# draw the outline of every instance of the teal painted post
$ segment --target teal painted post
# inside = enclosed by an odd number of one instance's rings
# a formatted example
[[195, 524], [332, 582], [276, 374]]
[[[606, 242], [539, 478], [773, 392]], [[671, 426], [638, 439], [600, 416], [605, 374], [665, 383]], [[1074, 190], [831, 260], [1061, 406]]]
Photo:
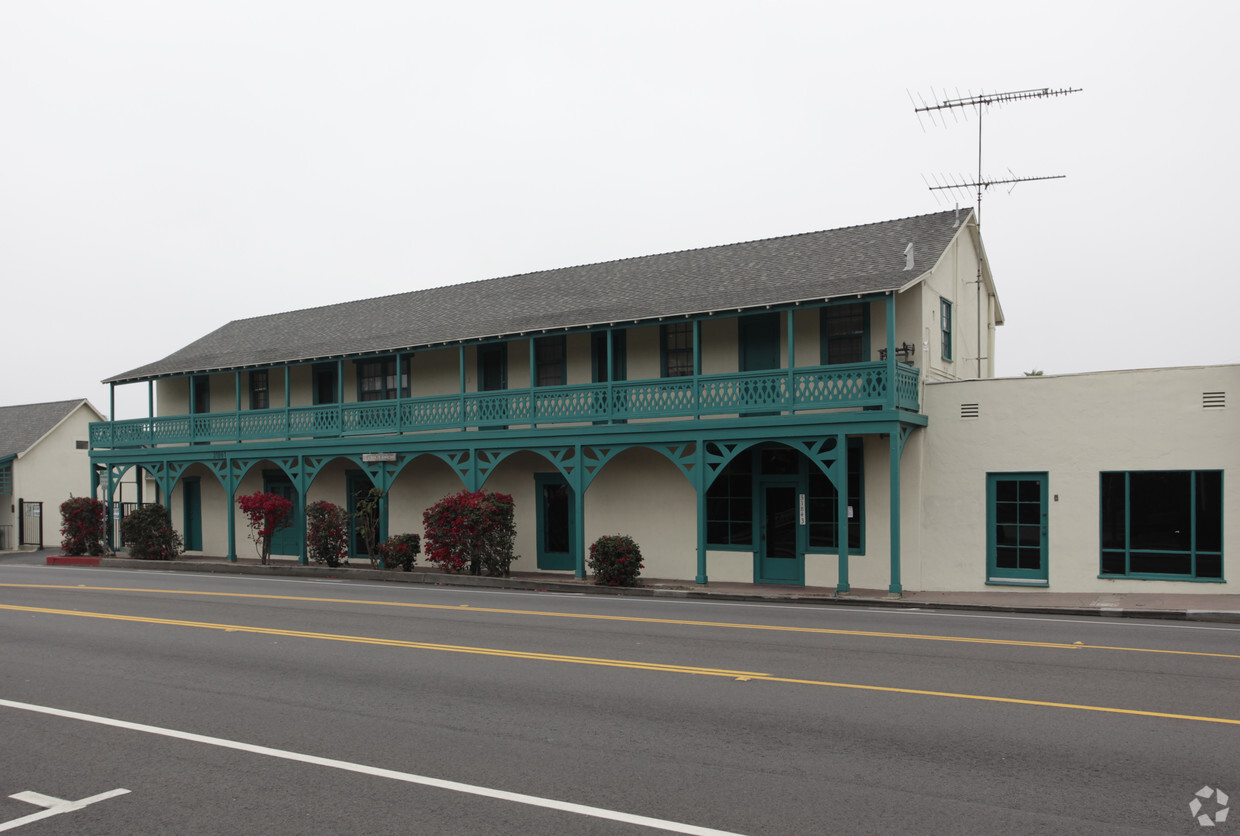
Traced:
[[693, 391], [694, 417], [701, 418], [701, 388], [699, 379], [701, 374], [701, 321], [696, 319], [693, 322]]
[[[283, 418], [285, 430], [285, 440], [291, 440], [291, 427], [290, 412], [291, 402], [290, 379], [290, 367], [287, 363], [284, 367], [284, 396], [285, 394], [284, 414]], [[303, 535], [302, 555], [304, 563], [304, 556], [305, 548]]]
[[235, 497], [236, 485], [233, 473], [233, 463], [229, 458], [226, 462], [227, 469], [224, 484], [226, 494], [227, 516], [227, 552], [226, 557], [229, 562], [237, 562], [237, 557], [235, 545], [236, 539], [236, 523], [235, 516], [236, 512]]
[[848, 503], [848, 462], [847, 437], [841, 434], [836, 436], [839, 455], [834, 467], [837, 495], [837, 536], [838, 558], [838, 579], [836, 591], [840, 593], [850, 592], [848, 537], [849, 532]]
[[695, 582], [703, 585], [708, 584], [707, 559], [706, 524], [706, 465], [705, 444], [699, 437], [695, 443], [696, 448], [693, 481], [696, 494], [697, 540], [697, 571]]
[[109, 420], [113, 422], [116, 420], [115, 411], [115, 391], [116, 383], [109, 384]]
[[795, 397], [795, 377], [794, 373], [795, 361], [795, 340], [794, 309], [788, 309], [786, 317], [787, 329], [787, 362], [788, 370], [787, 395], [786, 399], [789, 415], [794, 411]]
[[465, 396], [466, 388], [466, 371], [465, 348], [463, 344], [458, 347], [459, 369], [459, 418], [461, 430], [466, 428]]
[[[241, 382], [240, 371], [234, 371], [234, 377], [235, 399], [235, 411], [233, 423], [237, 442], [241, 442], [241, 422], [240, 418], [241, 406]], [[233, 550], [231, 538], [230, 541], [230, 555]]]
[[615, 368], [614, 359], [614, 329], [609, 328], [606, 333], [606, 341], [607, 351], [605, 375], [603, 376], [607, 386], [606, 402], [607, 406], [607, 423], [614, 423], [614, 408], [615, 398], [614, 375]]
[[586, 548], [585, 515], [584, 511], [586, 483], [584, 477], [583, 458], [581, 445], [576, 445], [574, 465], [569, 481], [572, 488], [574, 503], [575, 526], [574, 533], [576, 557], [575, 575], [576, 579], [584, 579], [586, 575]]
[[886, 300], [886, 366], [887, 383], [885, 397], [885, 407], [890, 410], [896, 408], [897, 402], [896, 396], [897, 382], [896, 378], [895, 329], [895, 293], [889, 293]]
[[155, 410], [154, 407], [154, 384], [153, 380], [148, 380], [148, 418], [153, 419]]
[[337, 433], [342, 436], [344, 435], [343, 406], [343, 394], [344, 390], [343, 377], [343, 360], [338, 358], [336, 379], [337, 385], [336, 401], [337, 409]]
[[536, 387], [536, 362], [535, 339], [531, 334], [529, 341], [529, 369], [530, 407], [531, 429], [536, 428], [537, 408], [537, 403], [535, 391]]
[[391, 479], [388, 473], [388, 467], [386, 462], [381, 462], [380, 467], [379, 486], [382, 493], [379, 503], [379, 537], [381, 543], [389, 539], [389, 495], [391, 487]]
[[897, 424], [889, 435], [890, 463], [890, 495], [889, 504], [890, 526], [890, 575], [889, 592], [893, 595], [902, 595], [900, 552], [901, 511], [900, 492], [900, 462], [902, 446], [900, 439], [901, 427]]
[[115, 554], [116, 546], [117, 525], [113, 516], [113, 505], [112, 501], [113, 487], [112, 475], [113, 469], [109, 463], [107, 467], [105, 486], [105, 513], [107, 514], [108, 526], [108, 551]]

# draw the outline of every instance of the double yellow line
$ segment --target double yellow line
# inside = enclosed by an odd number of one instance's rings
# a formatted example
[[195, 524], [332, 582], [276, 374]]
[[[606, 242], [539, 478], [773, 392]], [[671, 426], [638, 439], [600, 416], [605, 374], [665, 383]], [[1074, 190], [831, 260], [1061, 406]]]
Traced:
[[[1240, 719], [1226, 718], [992, 696], [773, 676], [767, 673], [541, 653], [377, 638], [193, 621], [0, 604], [0, 609], [19, 612], [89, 618], [269, 635], [458, 653], [537, 661], [580, 664], [668, 673], [676, 673], [729, 678], [733, 680], [793, 684], [856, 690], [1085, 711], [1134, 716], [1193, 721], [1240, 726]], [[1074, 645], [1040, 645], [1054, 647], [1078, 647]]]

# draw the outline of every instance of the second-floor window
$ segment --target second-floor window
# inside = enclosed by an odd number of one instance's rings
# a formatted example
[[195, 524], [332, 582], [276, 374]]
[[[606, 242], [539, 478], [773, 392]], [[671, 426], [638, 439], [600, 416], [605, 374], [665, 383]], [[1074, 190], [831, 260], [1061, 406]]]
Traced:
[[370, 401], [392, 399], [408, 395], [409, 389], [408, 376], [402, 360], [399, 364], [396, 357], [358, 362], [358, 401]]
[[250, 371], [250, 409], [268, 409], [270, 405], [269, 396], [269, 380], [268, 371], [264, 370]]
[[662, 373], [664, 377], [691, 376], [694, 372], [693, 327], [691, 321], [661, 326], [661, 339]]
[[952, 303], [948, 300], [941, 298], [940, 302], [941, 320], [941, 359], [945, 361], [950, 361], [953, 359], [952, 352]]
[[557, 386], [566, 384], [566, 339], [563, 335], [539, 337], [535, 340], [536, 386]]
[[833, 305], [821, 309], [820, 325], [821, 333], [820, 348], [822, 365], [864, 362], [869, 359], [866, 355], [866, 322], [868, 306], [865, 302], [841, 305]]

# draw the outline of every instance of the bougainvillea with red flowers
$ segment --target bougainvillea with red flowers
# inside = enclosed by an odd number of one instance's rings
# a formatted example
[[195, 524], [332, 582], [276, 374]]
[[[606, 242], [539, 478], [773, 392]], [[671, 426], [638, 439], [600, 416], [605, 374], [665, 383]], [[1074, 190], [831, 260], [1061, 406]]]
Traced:
[[374, 547], [383, 569], [402, 569], [407, 572], [411, 571], [416, 562], [416, 557], [421, 551], [419, 534], [405, 533], [392, 536]]
[[493, 492], [463, 491], [444, 498], [423, 513], [426, 559], [448, 572], [507, 577], [511, 563], [514, 559], [515, 527], [514, 501], [510, 495]]
[[610, 535], [601, 537], [589, 546], [589, 566], [594, 575], [596, 585], [622, 586], [632, 586], [636, 584], [637, 578], [644, 566], [640, 549], [633, 539], [626, 535]]
[[251, 530], [250, 539], [254, 541], [262, 564], [269, 564], [272, 538], [278, 530], [288, 524], [293, 508], [291, 501], [277, 494], [256, 491], [254, 494], [239, 497], [237, 501], [240, 509], [246, 517], [248, 526]]
[[161, 560], [172, 560], [183, 551], [183, 541], [181, 535], [172, 526], [168, 509], [158, 504], [149, 504], [132, 511], [125, 516], [120, 525], [122, 539], [129, 556], [136, 559]]
[[74, 556], [83, 555], [98, 556], [104, 554], [105, 506], [103, 502], [92, 497], [71, 497], [60, 505], [62, 524], [60, 531], [62, 538], [61, 549], [64, 554]]
[[316, 501], [306, 506], [307, 542], [308, 557], [316, 563], [323, 563], [332, 568], [339, 566], [348, 559], [348, 529], [349, 515], [344, 508], [327, 501]]

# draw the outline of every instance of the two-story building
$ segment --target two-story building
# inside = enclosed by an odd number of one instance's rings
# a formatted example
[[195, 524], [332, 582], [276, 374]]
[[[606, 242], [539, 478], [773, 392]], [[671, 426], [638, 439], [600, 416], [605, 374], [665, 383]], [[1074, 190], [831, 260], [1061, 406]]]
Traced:
[[[234, 556], [249, 548], [234, 500], [257, 489], [284, 493], [299, 507], [322, 498], [348, 507], [373, 486], [384, 491], [381, 533], [420, 532], [422, 511], [461, 488], [509, 492], [517, 502], [517, 569], [585, 573], [586, 545], [602, 534], [629, 533], [643, 547], [646, 577], [876, 589], [982, 589], [988, 584], [1081, 590], [1127, 588], [1152, 581], [1174, 589], [1186, 580], [1225, 583], [1223, 517], [1240, 512], [1235, 491], [1225, 491], [1224, 470], [1237, 465], [1236, 424], [1224, 401], [1240, 367], [994, 380], [995, 328], [1004, 321], [973, 211], [963, 210], [793, 236], [550, 270], [234, 321], [163, 359], [105, 381], [147, 387], [148, 418], [97, 423], [90, 429], [94, 478], [103, 495], [139, 468], [169, 506], [190, 551]], [[304, 519], [300, 516], [279, 538], [274, 553], [304, 558]]]

